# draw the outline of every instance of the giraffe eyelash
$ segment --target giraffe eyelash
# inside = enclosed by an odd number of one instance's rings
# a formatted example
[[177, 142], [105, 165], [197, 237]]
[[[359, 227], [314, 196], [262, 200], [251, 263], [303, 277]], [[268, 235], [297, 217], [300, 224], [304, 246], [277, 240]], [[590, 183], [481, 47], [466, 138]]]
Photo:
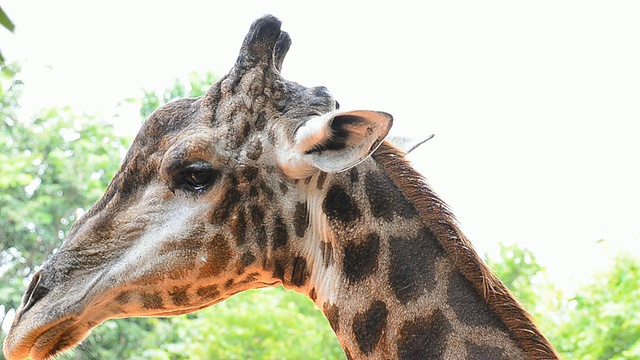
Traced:
[[219, 177], [219, 171], [216, 171], [209, 163], [203, 162], [198, 162], [189, 165], [179, 171], [177, 171], [173, 177], [172, 189], [180, 189], [192, 192], [201, 193], [207, 190]]

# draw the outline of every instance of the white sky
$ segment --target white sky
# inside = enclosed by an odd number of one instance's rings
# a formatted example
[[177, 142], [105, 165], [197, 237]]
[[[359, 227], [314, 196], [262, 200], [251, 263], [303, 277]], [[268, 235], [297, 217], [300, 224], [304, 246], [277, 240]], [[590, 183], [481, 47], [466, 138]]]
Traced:
[[[17, 26], [15, 35], [0, 29], [0, 47], [6, 59], [22, 61], [25, 94], [22, 102], [26, 113], [51, 105], [70, 105], [79, 110], [113, 116], [116, 104], [125, 97], [141, 97], [140, 88], [152, 89], [169, 86], [172, 80], [194, 70], [225, 74], [232, 65], [251, 21], [267, 12], [278, 16], [294, 41], [283, 67], [284, 77], [308, 86], [326, 85], [344, 108], [369, 108], [393, 113], [395, 134], [419, 136], [433, 133], [437, 136], [412, 154], [411, 159], [453, 210], [480, 254], [495, 249], [498, 242], [517, 243], [533, 250], [556, 281], [566, 284], [589, 275], [617, 251], [640, 253], [640, 140], [640, 2], [430, 2], [421, 4], [397, 2], [177, 2], [74, 2], [9, 0], [1, 5]], [[114, 121], [128, 129], [139, 126], [137, 114], [129, 109], [120, 110], [130, 114]], [[598, 239], [606, 239], [606, 244], [595, 244]]]

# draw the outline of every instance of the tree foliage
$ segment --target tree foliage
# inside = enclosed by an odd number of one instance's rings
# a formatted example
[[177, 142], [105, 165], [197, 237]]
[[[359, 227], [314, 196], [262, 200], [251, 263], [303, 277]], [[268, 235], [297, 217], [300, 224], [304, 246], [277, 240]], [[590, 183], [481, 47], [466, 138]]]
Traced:
[[622, 254], [615, 257], [613, 266], [605, 271], [596, 274], [592, 282], [580, 286], [575, 295], [567, 295], [557, 288], [548, 280], [545, 268], [539, 264], [531, 251], [516, 245], [501, 246], [499, 256], [495, 258], [488, 257], [486, 261], [489, 265], [537, 320], [542, 331], [561, 354], [568, 359], [601, 360], [614, 359], [619, 360], [640, 358], [640, 313], [640, 259]]
[[160, 360], [179, 359], [272, 359], [280, 358], [293, 359], [344, 359], [345, 355], [327, 321], [322, 314], [307, 297], [279, 287], [247, 291], [234, 296], [224, 302], [189, 316], [172, 319], [173, 341], [167, 341], [156, 348], [150, 348], [141, 353], [143, 358]]
[[0, 83], [0, 210], [0, 305], [0, 319], [11, 313], [19, 306], [26, 285], [35, 272], [59, 246], [75, 220], [99, 198], [119, 165], [121, 157], [126, 148], [126, 141], [113, 135], [112, 126], [95, 117], [76, 113], [67, 107], [42, 110], [35, 118], [25, 121], [18, 119], [19, 99], [24, 84], [19, 79], [19, 68], [14, 64], [2, 68]]
[[212, 72], [208, 72], [202, 75], [195, 72], [190, 72], [186, 78], [178, 79], [174, 79], [172, 86], [162, 90], [143, 90], [143, 96], [140, 100], [140, 114], [142, 119], [146, 119], [151, 113], [162, 105], [174, 99], [186, 97], [197, 97], [203, 95], [208, 90], [209, 86], [215, 82], [216, 78]]
[[[2, 69], [0, 136], [0, 268], [2, 275], [0, 300], [5, 307], [14, 308], [18, 305], [15, 294], [22, 292], [24, 284], [20, 279], [29, 278], [35, 271], [59, 245], [78, 216], [98, 199], [119, 164], [120, 154], [125, 148], [124, 141], [114, 136], [109, 125], [89, 116], [74, 113], [68, 108], [57, 108], [42, 110], [38, 116], [26, 123], [17, 119], [18, 101], [23, 84], [17, 77], [17, 66], [9, 66]], [[13, 274], [8, 278], [5, 274]]]
[[574, 296], [567, 302], [567, 307], [563, 312], [563, 321], [559, 323], [554, 333], [558, 348], [568, 358], [574, 359], [597, 360], [613, 359], [617, 360], [628, 359], [640, 359], [640, 260], [624, 254], [615, 257], [613, 266], [605, 272], [596, 274], [593, 282], [580, 288]]
[[527, 309], [533, 309], [537, 301], [536, 289], [531, 285], [531, 280], [538, 276], [543, 275], [543, 268], [537, 261], [534, 254], [527, 249], [514, 245], [507, 246], [501, 245], [499, 249], [499, 256], [494, 260], [490, 261], [490, 266], [493, 271], [497, 273], [504, 284], [509, 288], [518, 293], [518, 298]]

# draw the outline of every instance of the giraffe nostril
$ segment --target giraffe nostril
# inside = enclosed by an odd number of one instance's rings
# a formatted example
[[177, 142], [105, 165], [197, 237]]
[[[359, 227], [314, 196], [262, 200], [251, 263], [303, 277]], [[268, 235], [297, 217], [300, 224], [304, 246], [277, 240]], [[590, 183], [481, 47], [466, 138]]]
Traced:
[[28, 311], [31, 307], [45, 296], [50, 290], [50, 289], [44, 286], [42, 280], [41, 271], [38, 271], [34, 276], [30, 283], [26, 292], [23, 298], [23, 308], [20, 314], [23, 314]]

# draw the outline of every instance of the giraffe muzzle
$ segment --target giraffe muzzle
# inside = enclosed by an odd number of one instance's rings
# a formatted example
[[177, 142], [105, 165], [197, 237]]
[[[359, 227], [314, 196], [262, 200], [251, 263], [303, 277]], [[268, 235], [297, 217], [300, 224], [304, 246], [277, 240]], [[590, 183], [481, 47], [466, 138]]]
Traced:
[[[73, 293], [73, 298], [68, 304], [60, 301], [65, 293], [69, 294], [69, 284], [64, 276], [59, 275], [60, 269], [56, 266], [55, 257], [35, 274], [27, 289], [5, 340], [3, 348], [4, 353], [8, 360], [30, 358], [36, 360], [50, 358], [55, 354], [81, 341], [86, 335], [90, 329], [100, 323], [104, 317], [104, 312], [86, 312], [86, 305], [94, 300], [95, 294], [92, 290], [102, 277], [98, 276], [83, 277], [80, 282], [85, 284], [84, 288]], [[69, 271], [69, 268], [63, 268], [62, 272]]]

